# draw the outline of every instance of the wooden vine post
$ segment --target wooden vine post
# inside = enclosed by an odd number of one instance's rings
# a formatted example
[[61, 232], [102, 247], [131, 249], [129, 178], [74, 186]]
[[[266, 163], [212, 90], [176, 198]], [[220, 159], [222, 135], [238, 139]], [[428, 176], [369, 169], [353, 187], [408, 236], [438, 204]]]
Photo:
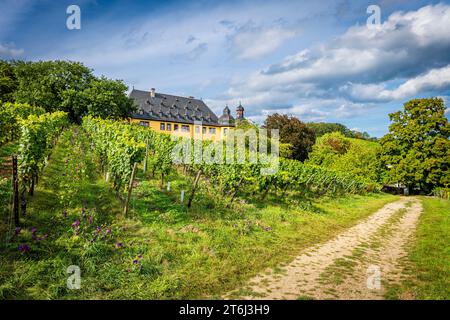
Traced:
[[125, 204], [124, 211], [124, 216], [127, 216], [129, 207], [129, 203], [131, 198], [132, 190], [136, 173], [137, 169], [137, 163], [135, 162], [133, 166], [133, 170], [132, 171], [128, 189], [128, 192]]
[[195, 194], [202, 171], [201, 168], [197, 173], [193, 186], [193, 187], [190, 194], [188, 201], [187, 207], [190, 208]]
[[14, 218], [15, 226], [18, 227], [20, 223], [19, 218], [19, 191], [18, 170], [18, 164], [17, 157], [15, 154], [12, 158], [12, 162], [13, 164], [12, 168], [13, 178], [13, 214]]
[[148, 145], [148, 137], [146, 140], [146, 148], [144, 161], [143, 172], [146, 173], [148, 164], [148, 154], [149, 150]]

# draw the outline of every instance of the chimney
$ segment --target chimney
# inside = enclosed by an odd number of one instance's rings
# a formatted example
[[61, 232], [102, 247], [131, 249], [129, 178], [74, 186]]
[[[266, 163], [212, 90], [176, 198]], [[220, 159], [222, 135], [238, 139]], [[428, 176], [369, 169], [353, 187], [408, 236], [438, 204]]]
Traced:
[[154, 98], [155, 96], [155, 88], [151, 88], [150, 91], [150, 97]]

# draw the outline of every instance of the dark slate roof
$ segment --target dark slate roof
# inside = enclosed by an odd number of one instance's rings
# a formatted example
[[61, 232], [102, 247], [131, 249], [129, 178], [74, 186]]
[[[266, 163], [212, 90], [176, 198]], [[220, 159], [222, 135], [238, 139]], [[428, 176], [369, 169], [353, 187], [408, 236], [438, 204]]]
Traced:
[[196, 121], [202, 121], [203, 125], [211, 125], [220, 126], [217, 117], [202, 100], [159, 93], [155, 92], [155, 97], [151, 97], [149, 91], [136, 90], [134, 88], [129, 95], [134, 100], [137, 107], [137, 112], [131, 115], [134, 118], [139, 119], [185, 123], [192, 124]]

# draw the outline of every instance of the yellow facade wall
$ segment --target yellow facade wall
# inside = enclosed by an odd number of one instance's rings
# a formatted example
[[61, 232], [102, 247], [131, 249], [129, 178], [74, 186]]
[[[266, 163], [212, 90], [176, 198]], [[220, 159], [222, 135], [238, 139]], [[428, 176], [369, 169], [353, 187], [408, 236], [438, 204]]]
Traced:
[[[207, 125], [197, 125], [173, 122], [161, 121], [150, 120], [136, 119], [132, 118], [129, 122], [138, 124], [143, 123], [148, 123], [148, 127], [156, 132], [170, 134], [176, 134], [180, 136], [184, 136], [197, 139], [215, 141], [223, 139], [226, 133], [224, 129], [230, 130], [232, 127], [213, 126]], [[189, 126], [189, 131], [182, 131], [182, 126]], [[215, 133], [209, 131], [211, 127], [215, 129]], [[161, 129], [161, 124], [164, 123], [164, 130]], [[175, 126], [178, 126], [178, 130], [174, 132]], [[203, 128], [206, 128], [206, 132], [204, 132]], [[198, 129], [195, 128], [198, 127]]]

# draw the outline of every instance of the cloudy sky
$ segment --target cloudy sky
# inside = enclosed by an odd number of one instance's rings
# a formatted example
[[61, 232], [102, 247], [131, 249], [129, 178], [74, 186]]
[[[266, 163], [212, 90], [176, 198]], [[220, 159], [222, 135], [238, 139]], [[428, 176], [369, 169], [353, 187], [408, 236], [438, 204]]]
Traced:
[[[241, 101], [245, 108], [247, 117], [257, 122], [263, 121], [266, 115], [275, 112], [298, 116], [303, 121], [340, 122], [355, 130], [366, 131], [375, 136], [383, 136], [389, 124], [388, 113], [399, 110], [404, 102], [415, 97], [441, 96], [450, 107], [450, 1], [389, 0], [256, 1], [106, 1], [0, 0], [0, 58], [34, 60], [63, 59], [80, 61], [93, 69], [96, 74], [123, 80], [131, 88], [147, 90], [152, 87], [161, 92], [202, 98], [218, 114], [226, 104], [233, 108]], [[77, 4], [81, 10], [81, 30], [67, 30], [67, 6]], [[378, 5], [381, 10], [380, 25], [367, 25], [369, 5]]]

